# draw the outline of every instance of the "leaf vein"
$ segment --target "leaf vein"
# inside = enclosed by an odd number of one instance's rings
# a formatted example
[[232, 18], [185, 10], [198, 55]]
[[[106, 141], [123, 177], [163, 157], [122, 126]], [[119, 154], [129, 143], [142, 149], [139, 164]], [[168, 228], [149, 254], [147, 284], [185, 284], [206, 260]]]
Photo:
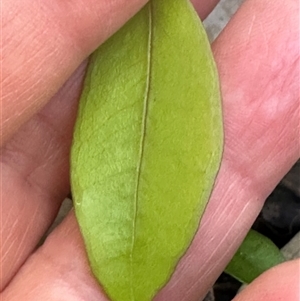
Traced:
[[142, 162], [143, 160], [146, 133], [148, 112], [151, 80], [152, 54], [153, 27], [152, 5], [151, 0], [148, 5], [149, 19], [148, 47], [147, 56], [147, 70], [146, 87], [144, 95], [144, 101], [142, 126], [140, 143], [139, 158], [137, 168], [137, 175], [135, 191], [134, 204], [133, 232], [132, 239], [131, 251], [130, 255], [131, 271], [131, 291], [132, 301], [136, 300], [134, 298], [133, 263], [133, 253], [135, 244], [136, 236], [136, 224], [138, 208], [139, 189], [140, 183]]

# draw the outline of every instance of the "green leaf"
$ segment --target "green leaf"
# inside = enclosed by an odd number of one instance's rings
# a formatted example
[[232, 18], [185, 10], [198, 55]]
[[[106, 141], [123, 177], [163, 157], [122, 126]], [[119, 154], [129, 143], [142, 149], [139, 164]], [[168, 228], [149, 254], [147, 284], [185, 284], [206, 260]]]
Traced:
[[188, 247], [196, 231], [210, 194], [220, 164], [223, 141], [220, 96], [217, 72], [206, 34], [196, 13], [188, 0], [154, 0], [149, 3], [117, 33], [98, 49], [91, 58], [81, 99], [71, 155], [71, 180], [76, 214], [85, 243], [92, 270], [110, 298], [116, 301], [142, 301], [151, 300], [157, 291], [168, 281], [180, 258]]
[[249, 284], [251, 282], [261, 274], [270, 268], [281, 263], [285, 260], [282, 254], [275, 244], [271, 240], [259, 233], [253, 230], [250, 230], [243, 242], [234, 256], [224, 271], [238, 280], [243, 283]]

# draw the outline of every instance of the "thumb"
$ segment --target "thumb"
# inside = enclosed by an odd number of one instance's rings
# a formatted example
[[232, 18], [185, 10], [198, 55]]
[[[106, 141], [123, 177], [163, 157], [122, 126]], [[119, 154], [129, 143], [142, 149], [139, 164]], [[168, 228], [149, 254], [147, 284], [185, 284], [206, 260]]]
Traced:
[[50, 99], [79, 65], [94, 49], [111, 35], [145, 4], [148, 0], [118, 0], [110, 1], [106, 0], [64, 1], [55, 0], [51, 1], [29, 0], [3, 0], [1, 4], [2, 11], [1, 56], [2, 75], [0, 80], [2, 88], [1, 102], [2, 116], [0, 124], [0, 138], [1, 144], [26, 121]]

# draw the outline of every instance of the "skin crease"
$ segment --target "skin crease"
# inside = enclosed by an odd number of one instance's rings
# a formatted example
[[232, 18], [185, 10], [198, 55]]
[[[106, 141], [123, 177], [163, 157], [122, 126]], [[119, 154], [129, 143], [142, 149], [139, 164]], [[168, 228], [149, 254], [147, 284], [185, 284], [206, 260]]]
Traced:
[[[89, 54], [142, 6], [146, 1], [83, 1], [53, 2], [49, 7], [39, 1], [31, 1], [30, 10], [27, 1], [15, 1], [3, 0], [2, 5], [3, 25], [1, 61], [2, 65], [1, 90], [1, 139], [3, 146], [1, 154], [1, 257], [0, 296], [2, 301], [25, 300], [108, 300], [90, 273], [77, 223], [72, 212], [50, 236], [42, 247], [35, 251], [36, 245], [55, 217], [60, 204], [69, 191], [68, 158], [73, 126], [85, 67], [83, 62], [66, 84], [68, 77]], [[268, 1], [268, 5], [258, 0], [247, 0], [212, 47], [220, 74], [224, 107], [225, 145], [223, 161], [213, 193], [199, 230], [189, 250], [179, 264], [170, 282], [156, 297], [155, 301], [195, 301], [201, 299], [222, 271], [247, 232], [261, 208], [264, 200], [282, 177], [299, 157], [299, 29], [296, 25], [299, 13], [299, 1]], [[239, 301], [256, 300], [299, 300], [299, 261], [294, 261], [274, 268], [260, 277], [235, 299]], [[212, 1], [200, 1], [194, 1], [201, 17], [205, 15], [211, 7]], [[63, 85], [59, 92], [54, 94]]]

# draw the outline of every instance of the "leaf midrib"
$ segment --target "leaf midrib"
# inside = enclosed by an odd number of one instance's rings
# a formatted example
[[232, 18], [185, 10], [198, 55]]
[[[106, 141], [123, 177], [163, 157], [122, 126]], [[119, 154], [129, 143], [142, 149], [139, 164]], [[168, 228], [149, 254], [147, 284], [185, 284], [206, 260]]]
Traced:
[[139, 153], [139, 157], [137, 167], [137, 174], [135, 191], [134, 202], [134, 214], [132, 228], [133, 226], [132, 235], [132, 240], [130, 257], [131, 279], [131, 297], [132, 301], [136, 300], [134, 299], [133, 265], [133, 253], [135, 244], [136, 228], [136, 224], [138, 208], [139, 189], [140, 183], [142, 162], [144, 153], [147, 122], [148, 112], [150, 93], [151, 77], [152, 61], [152, 50], [153, 30], [152, 9], [153, 11], [152, 4], [151, 0], [148, 5], [149, 23], [148, 41], [147, 62], [147, 74], [145, 91], [144, 96], [143, 116], [142, 123], [140, 144]]

